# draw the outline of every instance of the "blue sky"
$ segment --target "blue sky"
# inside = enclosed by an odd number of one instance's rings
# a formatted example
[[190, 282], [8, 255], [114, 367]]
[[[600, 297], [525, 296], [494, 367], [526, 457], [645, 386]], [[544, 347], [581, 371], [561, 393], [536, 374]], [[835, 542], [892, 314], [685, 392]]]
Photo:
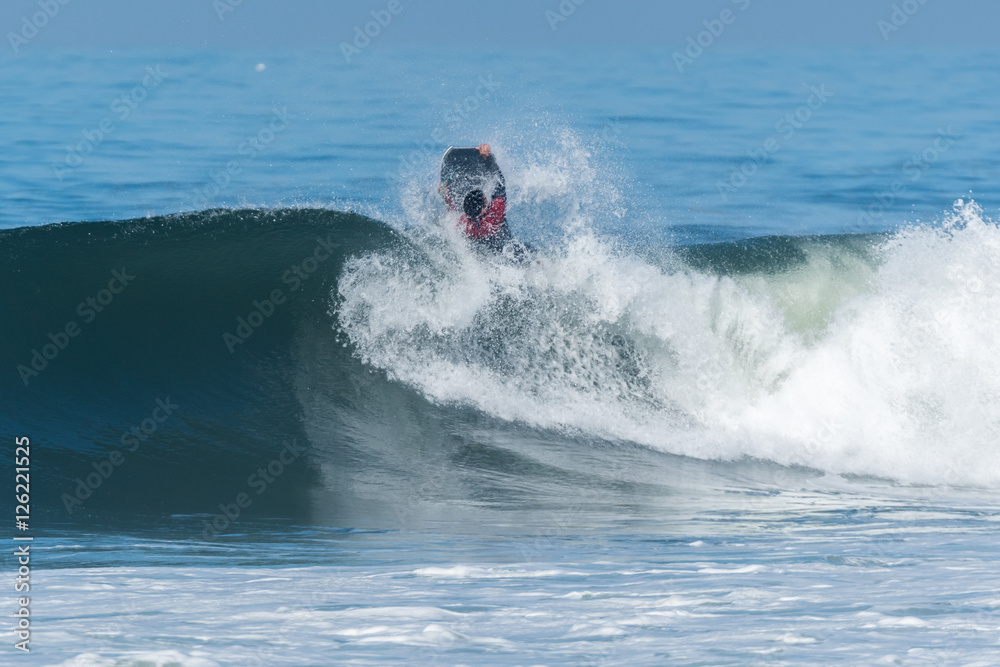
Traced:
[[[488, 3], [478, 0], [398, 0], [402, 8], [379, 38], [382, 44], [404, 46], [442, 45], [504, 47], [615, 47], [639, 45], [678, 49], [730, 7], [736, 18], [726, 29], [726, 46], [737, 47], [854, 45], [893, 48], [996, 46], [1000, 17], [1000, 3], [993, 0], [695, 0], [511, 0]], [[141, 47], [307, 48], [337, 47], [352, 38], [354, 29], [372, 20], [371, 11], [385, 10], [391, 0], [169, 0], [3, 0], [0, 15], [6, 57], [12, 55], [11, 37], [25, 29], [24, 23], [48, 6], [51, 17], [19, 51], [23, 54], [52, 47], [117, 49]], [[899, 30], [880, 29], [879, 21], [891, 22], [895, 6], [912, 10], [909, 14], [896, 13]]]

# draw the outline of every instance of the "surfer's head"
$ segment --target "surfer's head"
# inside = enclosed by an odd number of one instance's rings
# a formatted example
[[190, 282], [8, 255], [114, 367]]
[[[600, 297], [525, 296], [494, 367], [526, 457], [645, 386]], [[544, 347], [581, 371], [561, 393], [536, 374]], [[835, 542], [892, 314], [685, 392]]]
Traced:
[[471, 219], [476, 219], [486, 206], [486, 199], [482, 190], [474, 189], [465, 196], [463, 203], [463, 211]]

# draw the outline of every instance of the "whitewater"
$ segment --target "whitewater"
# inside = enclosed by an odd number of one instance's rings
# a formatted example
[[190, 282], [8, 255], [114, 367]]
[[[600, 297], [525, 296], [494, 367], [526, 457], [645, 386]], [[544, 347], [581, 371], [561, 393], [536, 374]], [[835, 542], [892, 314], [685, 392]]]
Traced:
[[467, 405], [504, 420], [643, 444], [674, 454], [717, 460], [760, 459], [837, 474], [869, 475], [910, 483], [993, 486], [1000, 482], [1000, 372], [994, 332], [1000, 321], [1000, 230], [975, 202], [960, 200], [934, 224], [908, 226], [892, 234], [756, 239], [759, 251], [729, 246], [714, 263], [685, 262], [686, 248], [641, 252], [642, 237], [601, 237], [594, 229], [600, 219], [620, 216], [620, 196], [588, 162], [589, 153], [572, 137], [564, 137], [558, 151], [514, 172], [512, 210], [523, 229], [556, 228], [561, 243], [534, 254], [527, 267], [482, 257], [462, 242], [429, 188], [406, 208], [415, 218], [399, 226], [422, 237], [422, 253], [375, 253], [350, 260], [338, 285], [338, 321], [364, 360], [435, 401]]

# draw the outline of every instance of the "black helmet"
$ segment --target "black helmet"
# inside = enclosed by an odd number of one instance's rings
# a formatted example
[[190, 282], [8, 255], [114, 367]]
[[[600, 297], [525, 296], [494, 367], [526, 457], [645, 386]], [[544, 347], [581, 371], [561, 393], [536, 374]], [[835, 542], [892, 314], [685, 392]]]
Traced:
[[472, 219], [476, 219], [486, 206], [486, 198], [482, 190], [478, 189], [474, 189], [465, 196], [463, 203], [463, 211]]

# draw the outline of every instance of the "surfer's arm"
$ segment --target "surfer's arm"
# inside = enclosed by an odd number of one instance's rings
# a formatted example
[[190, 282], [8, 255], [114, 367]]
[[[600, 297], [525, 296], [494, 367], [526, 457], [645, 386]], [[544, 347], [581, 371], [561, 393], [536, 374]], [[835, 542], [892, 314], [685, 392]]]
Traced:
[[482, 143], [478, 148], [479, 154], [480, 152], [481, 157], [485, 159], [490, 157], [491, 153], [491, 149], [488, 143]]

